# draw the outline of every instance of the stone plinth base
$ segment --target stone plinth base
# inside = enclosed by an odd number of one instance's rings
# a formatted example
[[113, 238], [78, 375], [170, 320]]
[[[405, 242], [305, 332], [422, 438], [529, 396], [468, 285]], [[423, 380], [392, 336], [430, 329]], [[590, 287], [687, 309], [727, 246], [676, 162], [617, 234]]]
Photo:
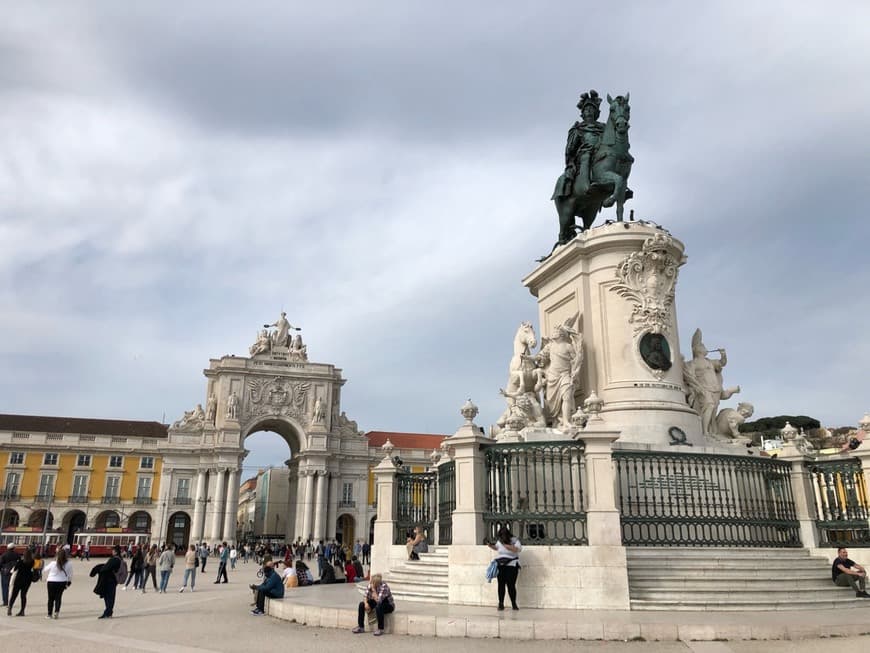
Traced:
[[[621, 546], [524, 546], [520, 558], [522, 568], [517, 581], [518, 602], [522, 608], [547, 608], [609, 610], [629, 610], [628, 576], [625, 549]], [[485, 571], [492, 557], [492, 551], [486, 546], [455, 546], [449, 546], [449, 603], [482, 606], [497, 606], [497, 586], [495, 581], [486, 583]]]
[[541, 337], [551, 337], [555, 327], [576, 316], [575, 326], [583, 336], [584, 358], [575, 400], [578, 405], [593, 391], [605, 402], [601, 416], [609, 429], [621, 432], [620, 441], [647, 443], [667, 447], [670, 443], [669, 430], [676, 426], [690, 444], [701, 445], [704, 441], [699, 417], [687, 406], [683, 383], [683, 372], [674, 299], [678, 269], [685, 261], [683, 244], [659, 227], [646, 223], [615, 223], [594, 228], [581, 234], [571, 242], [559, 248], [522, 281], [538, 300]]

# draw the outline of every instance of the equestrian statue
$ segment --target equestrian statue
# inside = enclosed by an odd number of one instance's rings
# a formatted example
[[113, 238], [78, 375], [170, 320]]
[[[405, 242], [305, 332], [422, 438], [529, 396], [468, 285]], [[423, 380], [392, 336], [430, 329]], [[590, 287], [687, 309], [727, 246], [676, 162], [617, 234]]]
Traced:
[[552, 198], [555, 202], [560, 224], [558, 244], [564, 244], [575, 238], [578, 228], [574, 217], [582, 218], [581, 231], [589, 229], [603, 207], [616, 206], [616, 220], [623, 221], [624, 202], [634, 194], [626, 185], [634, 159], [630, 153], [628, 135], [630, 114], [629, 93], [612, 99], [608, 93], [609, 114], [607, 124], [599, 122], [601, 98], [594, 89], [582, 95], [577, 105], [582, 119], [570, 128], [565, 151], [565, 172], [558, 178]]

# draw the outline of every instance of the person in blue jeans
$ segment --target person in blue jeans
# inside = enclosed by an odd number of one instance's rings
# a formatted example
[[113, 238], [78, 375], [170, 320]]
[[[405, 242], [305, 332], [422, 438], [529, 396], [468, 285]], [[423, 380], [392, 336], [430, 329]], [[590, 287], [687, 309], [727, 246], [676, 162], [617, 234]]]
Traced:
[[174, 552], [171, 546], [167, 546], [161, 554], [158, 560], [157, 568], [161, 575], [159, 590], [162, 593], [166, 593], [171, 573], [174, 566], [175, 556]]
[[185, 567], [182, 587], [180, 588], [179, 592], [184, 592], [188, 584], [188, 580], [190, 580], [190, 591], [194, 592], [197, 567], [198, 566], [196, 545], [191, 544], [188, 551], [185, 556]]

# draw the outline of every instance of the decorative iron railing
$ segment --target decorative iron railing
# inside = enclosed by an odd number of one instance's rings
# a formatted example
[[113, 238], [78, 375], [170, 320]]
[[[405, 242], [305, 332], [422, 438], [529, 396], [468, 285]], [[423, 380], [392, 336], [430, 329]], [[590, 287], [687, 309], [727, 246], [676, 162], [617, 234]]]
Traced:
[[842, 459], [807, 463], [808, 470], [811, 475], [815, 494], [816, 522], [821, 546], [833, 546], [870, 547], [870, 530], [867, 487], [860, 461], [854, 458]]
[[452, 514], [456, 507], [455, 466], [453, 460], [441, 464], [438, 468], [438, 545], [452, 545]]
[[418, 526], [425, 529], [429, 545], [433, 544], [433, 529], [437, 507], [436, 502], [437, 476], [436, 472], [415, 473], [401, 472], [396, 474], [395, 481], [397, 485], [397, 507], [394, 540], [394, 544], [404, 544], [414, 528]]
[[583, 482], [585, 444], [578, 441], [561, 441], [557, 442], [509, 443], [484, 445], [487, 482], [484, 521], [488, 537], [493, 541], [502, 526], [506, 526], [525, 543], [555, 545], [579, 545], [588, 543]]
[[790, 479], [791, 463], [770, 458], [686, 453], [616, 450], [613, 454], [616, 470], [623, 543], [628, 546], [722, 546], [745, 547], [800, 547], [801, 543]]

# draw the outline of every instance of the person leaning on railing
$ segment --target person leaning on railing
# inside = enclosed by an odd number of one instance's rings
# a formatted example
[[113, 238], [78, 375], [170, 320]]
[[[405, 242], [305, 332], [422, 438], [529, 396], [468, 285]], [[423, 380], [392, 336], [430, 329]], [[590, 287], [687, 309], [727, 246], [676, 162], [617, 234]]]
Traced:
[[850, 586], [856, 593], [856, 597], [863, 598], [870, 598], [870, 594], [866, 593], [866, 578], [867, 574], [864, 567], [856, 563], [848, 558], [848, 552], [846, 548], [842, 547], [838, 549], [838, 555], [834, 560], [832, 564], [832, 580], [837, 586], [844, 587]]

